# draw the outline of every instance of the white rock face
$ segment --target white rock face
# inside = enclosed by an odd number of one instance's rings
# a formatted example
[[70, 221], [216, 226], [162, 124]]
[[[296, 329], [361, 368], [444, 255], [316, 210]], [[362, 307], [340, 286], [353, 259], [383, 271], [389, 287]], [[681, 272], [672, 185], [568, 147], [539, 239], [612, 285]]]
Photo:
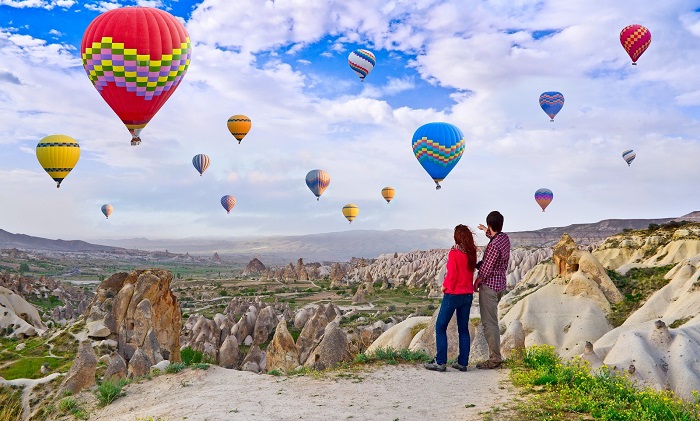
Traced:
[[[445, 273], [445, 267], [449, 250], [443, 249], [436, 249], [425, 251], [417, 251], [397, 254], [397, 258], [392, 254], [382, 255], [375, 261], [367, 266], [355, 268], [347, 275], [346, 280], [350, 283], [363, 283], [368, 272], [375, 282], [379, 283], [385, 279], [395, 286], [400, 285], [417, 288], [421, 288], [430, 286], [437, 287], [442, 284]], [[551, 249], [529, 248], [513, 248], [511, 254], [507, 276], [507, 281], [510, 288], [514, 287], [528, 272], [540, 262], [550, 257], [552, 253]]]
[[397, 350], [408, 349], [414, 337], [412, 333], [417, 326], [426, 325], [430, 322], [431, 317], [427, 316], [421, 316], [417, 317], [411, 317], [393, 326], [377, 338], [368, 348], [366, 352], [371, 353], [381, 348], [391, 348]]
[[682, 228], [674, 231], [667, 231], [663, 230], [645, 235], [641, 234], [621, 234], [608, 238], [593, 251], [593, 255], [608, 269], [617, 270], [621, 267], [623, 271], [632, 265], [641, 265], [635, 267], [642, 267], [663, 266], [680, 262], [700, 253], [700, 228]]
[[45, 333], [46, 327], [43, 323], [37, 310], [19, 295], [4, 287], [0, 287], [0, 329], [11, 328], [13, 333], [8, 334], [9, 337], [25, 337], [39, 335]]

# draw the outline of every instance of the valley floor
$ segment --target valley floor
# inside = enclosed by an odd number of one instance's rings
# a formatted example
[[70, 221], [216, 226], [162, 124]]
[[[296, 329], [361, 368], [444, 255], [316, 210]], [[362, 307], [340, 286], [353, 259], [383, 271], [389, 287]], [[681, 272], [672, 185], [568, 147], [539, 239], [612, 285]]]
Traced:
[[417, 365], [388, 365], [354, 370], [333, 371], [318, 375], [284, 376], [261, 375], [212, 366], [206, 371], [189, 369], [177, 374], [164, 374], [127, 387], [125, 396], [92, 414], [90, 420], [130, 420], [159, 419], [171, 421], [182, 420], [354, 420], [466, 420], [501, 419], [503, 408], [515, 399], [515, 390], [507, 379], [508, 369], [456, 371], [450, 368], [444, 373], [428, 371]]

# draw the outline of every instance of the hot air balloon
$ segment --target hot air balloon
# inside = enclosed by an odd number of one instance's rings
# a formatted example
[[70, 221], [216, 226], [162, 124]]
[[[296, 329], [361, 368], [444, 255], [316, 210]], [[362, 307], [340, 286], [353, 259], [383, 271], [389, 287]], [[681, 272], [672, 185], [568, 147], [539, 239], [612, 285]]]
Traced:
[[193, 157], [192, 162], [192, 163], [195, 168], [200, 174], [200, 177], [203, 173], [208, 167], [210, 163], [210, 160], [208, 156], [204, 154], [198, 154]]
[[464, 137], [460, 129], [451, 124], [440, 122], [432, 122], [424, 125], [418, 128], [414, 134], [412, 140], [412, 147], [414, 154], [419, 162], [435, 182], [437, 190], [441, 189], [440, 183], [445, 178], [459, 161], [463, 153], [465, 144]]
[[148, 7], [122, 7], [102, 13], [89, 24], [83, 36], [81, 46], [82, 64], [90, 80], [103, 98], [125, 125], [132, 136], [131, 145], [141, 144], [140, 132], [176, 90], [189, 66], [192, 48], [187, 31], [180, 21], [165, 11]]
[[547, 206], [552, 202], [553, 198], [553, 194], [551, 190], [544, 188], [540, 188], [535, 193], [535, 199], [538, 204], [542, 209], [543, 213]]
[[80, 157], [80, 147], [76, 140], [66, 135], [51, 135], [44, 138], [37, 144], [36, 151], [37, 158], [40, 164], [44, 169], [57, 183], [57, 188], [59, 188], [61, 183], [64, 179], [76, 165]]
[[317, 202], [320, 197], [328, 186], [330, 182], [330, 177], [328, 173], [324, 170], [316, 169], [317, 170], [312, 170], [307, 173], [305, 180], [308, 187], [314, 194], [317, 198]]
[[103, 205], [102, 205], [101, 209], [102, 213], [106, 216], [107, 220], [113, 211], [113, 207], [109, 204], [105, 204]]
[[228, 214], [232, 210], [236, 203], [236, 201], [234, 197], [230, 195], [226, 195], [221, 198], [221, 205], [226, 209]]
[[245, 137], [251, 128], [252, 124], [250, 118], [244, 115], [234, 115], [227, 120], [227, 126], [231, 134], [237, 139], [240, 145], [241, 140]]
[[637, 24], [632, 24], [623, 28], [620, 34], [620, 42], [632, 60], [632, 64], [636, 65], [639, 58], [649, 46], [651, 41], [651, 32], [644, 26]]
[[359, 49], [350, 53], [348, 59], [349, 67], [357, 73], [363, 83], [365, 77], [371, 72], [373, 68], [376, 64], [376, 59], [374, 55], [371, 51], [363, 49]]
[[628, 166], [630, 166], [632, 162], [636, 157], [636, 153], [632, 150], [627, 150], [628, 151], [624, 151], [622, 154], [623, 159], [627, 162]]
[[395, 189], [391, 187], [384, 187], [381, 192], [382, 196], [386, 201], [388, 205], [393, 198], [394, 198], [395, 194]]
[[539, 100], [540, 105], [544, 112], [550, 117], [550, 121], [553, 122], [555, 117], [559, 112], [562, 108], [564, 104], [564, 96], [559, 92], [551, 91], [549, 92], [545, 92], [540, 95]]
[[342, 209], [342, 213], [350, 223], [356, 218], [359, 213], [359, 209], [356, 205], [352, 204], [346, 204]]

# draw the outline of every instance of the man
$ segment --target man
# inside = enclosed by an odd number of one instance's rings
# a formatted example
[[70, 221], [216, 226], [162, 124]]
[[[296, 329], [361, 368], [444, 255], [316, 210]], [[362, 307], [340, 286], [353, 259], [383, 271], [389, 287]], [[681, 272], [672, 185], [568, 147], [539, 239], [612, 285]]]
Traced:
[[484, 252], [483, 259], [477, 264], [478, 275], [473, 287], [478, 291], [481, 320], [489, 349], [489, 359], [485, 362], [475, 365], [479, 369], [492, 369], [499, 368], [502, 363], [502, 357], [500, 351], [500, 335], [498, 319], [498, 304], [506, 288], [506, 275], [510, 253], [510, 241], [508, 235], [502, 232], [504, 217], [497, 211], [492, 211], [486, 218], [487, 226], [479, 224], [478, 229], [483, 230], [490, 241]]

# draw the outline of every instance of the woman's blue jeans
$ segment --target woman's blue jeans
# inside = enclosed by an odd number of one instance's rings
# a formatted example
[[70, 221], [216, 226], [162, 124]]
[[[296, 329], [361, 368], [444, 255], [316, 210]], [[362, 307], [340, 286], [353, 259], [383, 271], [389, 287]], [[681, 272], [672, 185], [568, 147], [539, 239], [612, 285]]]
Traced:
[[446, 364], [448, 343], [447, 338], [447, 326], [456, 311], [459, 336], [459, 354], [457, 362], [461, 365], [468, 366], [470, 348], [469, 321], [469, 317], [473, 294], [449, 294], [445, 293], [441, 305], [436, 322], [436, 346], [437, 350], [436, 361], [437, 364]]

